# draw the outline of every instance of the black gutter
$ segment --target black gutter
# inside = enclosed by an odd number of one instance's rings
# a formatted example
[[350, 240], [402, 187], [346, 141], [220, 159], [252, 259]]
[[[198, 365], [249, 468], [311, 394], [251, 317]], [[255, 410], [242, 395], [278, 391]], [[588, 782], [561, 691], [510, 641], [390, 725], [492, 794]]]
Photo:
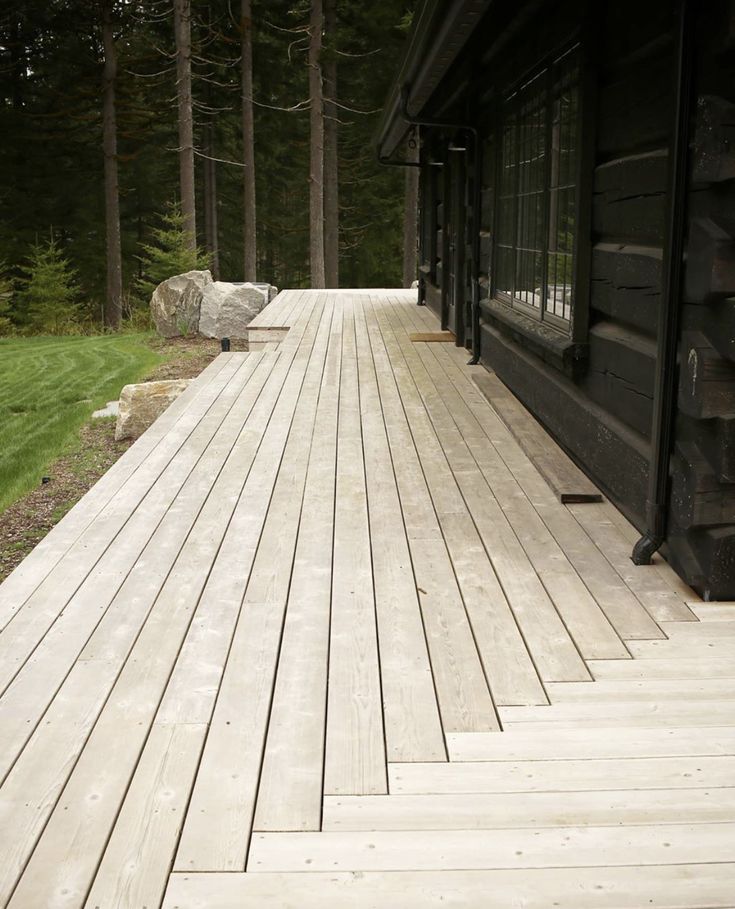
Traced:
[[401, 129], [402, 103], [401, 88], [407, 84], [412, 86], [407, 108], [417, 115], [426, 104], [445, 74], [458, 57], [493, 0], [424, 0], [416, 12], [414, 25], [394, 83], [388, 98], [376, 135], [376, 142], [382, 158], [390, 158], [405, 134]]
[[646, 505], [646, 531], [635, 545], [630, 559], [637, 565], [650, 564], [653, 555], [665, 541], [667, 530], [670, 479], [669, 468], [675, 416], [680, 297], [685, 237], [685, 225], [688, 161], [688, 142], [690, 123], [694, 39], [689, 34], [693, 21], [692, 6], [688, 0], [680, 0], [678, 18], [675, 129], [670, 165], [669, 203], [661, 303], [658, 322], [657, 351], [648, 493]]

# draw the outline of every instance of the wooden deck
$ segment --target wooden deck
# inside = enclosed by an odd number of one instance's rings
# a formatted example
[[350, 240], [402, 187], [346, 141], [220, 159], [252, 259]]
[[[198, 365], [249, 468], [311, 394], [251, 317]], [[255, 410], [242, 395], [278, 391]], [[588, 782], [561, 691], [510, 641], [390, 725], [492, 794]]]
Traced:
[[252, 326], [250, 354], [222, 354], [82, 500], [0, 588], [0, 903], [21, 909], [64, 907], [202, 909], [508, 907], [735, 907], [735, 606], [700, 603], [663, 562], [636, 568], [628, 558], [635, 532], [607, 502], [563, 505], [474, 383], [465, 352], [447, 343], [412, 342], [410, 335], [439, 329], [431, 314], [404, 291], [282, 292]]

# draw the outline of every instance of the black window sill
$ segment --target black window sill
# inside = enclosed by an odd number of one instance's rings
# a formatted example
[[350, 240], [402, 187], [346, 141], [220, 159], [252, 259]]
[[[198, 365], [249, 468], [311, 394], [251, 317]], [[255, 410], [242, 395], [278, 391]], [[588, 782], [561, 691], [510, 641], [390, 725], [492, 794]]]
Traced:
[[575, 342], [569, 337], [558, 330], [518, 311], [495, 299], [487, 299], [480, 302], [482, 314], [487, 321], [521, 346], [538, 356], [551, 366], [572, 378], [576, 378], [584, 372], [588, 355], [588, 345]]

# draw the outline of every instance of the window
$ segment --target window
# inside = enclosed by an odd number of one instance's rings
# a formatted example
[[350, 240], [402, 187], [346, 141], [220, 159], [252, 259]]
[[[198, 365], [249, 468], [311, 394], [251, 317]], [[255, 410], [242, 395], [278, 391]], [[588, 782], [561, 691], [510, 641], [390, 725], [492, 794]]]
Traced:
[[575, 47], [516, 89], [503, 103], [498, 196], [498, 218], [496, 232], [494, 291], [497, 298], [513, 307], [562, 329], [569, 329], [574, 302], [573, 282], [576, 204], [577, 200], [576, 171], [578, 144], [578, 61]]

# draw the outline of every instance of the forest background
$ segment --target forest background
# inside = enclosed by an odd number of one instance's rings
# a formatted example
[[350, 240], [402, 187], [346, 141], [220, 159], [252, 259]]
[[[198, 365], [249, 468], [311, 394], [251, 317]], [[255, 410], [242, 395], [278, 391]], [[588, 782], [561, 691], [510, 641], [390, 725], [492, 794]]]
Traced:
[[[333, 286], [397, 286], [402, 283], [405, 170], [378, 165], [371, 138], [410, 23], [413, 0], [145, 0], [19, 0], [0, 13], [0, 333], [82, 330], [144, 323], [151, 283], [163, 277], [156, 269], [196, 263], [211, 267], [216, 278], [229, 281], [258, 280], [284, 287]], [[196, 244], [187, 229], [195, 221]]]

